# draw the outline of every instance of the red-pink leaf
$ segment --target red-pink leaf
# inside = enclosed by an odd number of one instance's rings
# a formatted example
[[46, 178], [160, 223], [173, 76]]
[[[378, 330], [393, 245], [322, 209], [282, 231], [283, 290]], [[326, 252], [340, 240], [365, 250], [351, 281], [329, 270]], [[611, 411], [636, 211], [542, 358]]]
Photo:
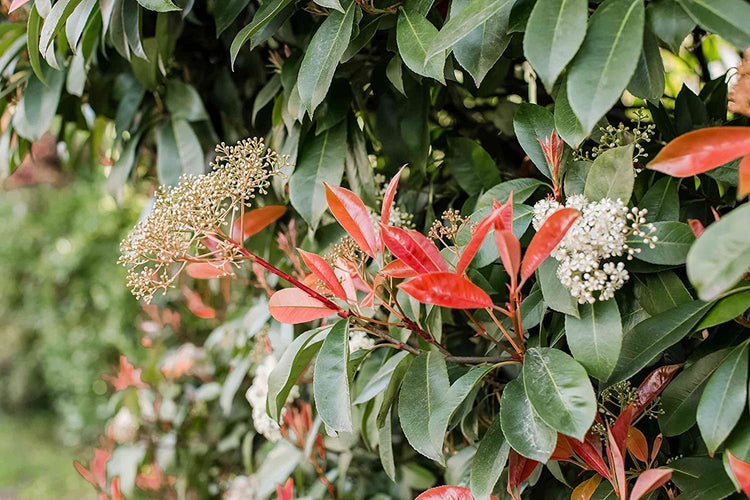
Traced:
[[644, 463], [648, 463], [649, 455], [648, 443], [643, 433], [638, 429], [631, 426], [628, 432], [626, 444], [627, 449], [631, 452], [633, 456]]
[[405, 164], [391, 180], [385, 192], [382, 204], [381, 213], [381, 222], [384, 226], [389, 224], [390, 214], [392, 207], [398, 183], [401, 175], [406, 166]]
[[750, 464], [735, 457], [731, 452], [727, 450], [726, 453], [729, 460], [730, 468], [742, 490], [750, 498]]
[[431, 241], [416, 231], [399, 228], [391, 226], [386, 226], [381, 224], [381, 233], [384, 243], [394, 256], [402, 261], [418, 273], [428, 273], [448, 270], [437, 248]]
[[317, 278], [321, 280], [332, 293], [340, 299], [347, 300], [347, 296], [346, 292], [339, 281], [334, 271], [328, 263], [320, 256], [297, 248], [307, 266]]
[[284, 215], [287, 207], [278, 205], [272, 205], [246, 211], [243, 216], [234, 221], [231, 232], [231, 238], [242, 242], [251, 236], [257, 234]]
[[495, 220], [499, 217], [500, 208], [494, 208], [476, 227], [468, 244], [463, 251], [456, 266], [456, 273], [459, 274], [463, 273], [473, 259], [480, 248], [486, 236], [495, 224]]
[[630, 500], [638, 500], [653, 491], [654, 491], [671, 479], [672, 473], [672, 469], [659, 468], [657, 469], [650, 469], [645, 471], [640, 474], [635, 484], [631, 493]]
[[574, 438], [568, 438], [567, 441], [578, 456], [593, 469], [605, 478], [609, 479], [610, 475], [605, 462], [601, 455], [591, 443], [586, 440], [582, 442], [577, 440]]
[[610, 430], [610, 433], [620, 452], [624, 454], [628, 433], [635, 415], [635, 406], [631, 403], [622, 410], [620, 414], [616, 419]]
[[524, 457], [511, 448], [509, 453], [508, 472], [508, 486], [509, 492], [522, 484], [533, 472], [539, 462]]
[[294, 500], [294, 482], [293, 478], [289, 478], [283, 487], [279, 485], [276, 486], [277, 498], [276, 500]]
[[111, 500], [122, 500], [122, 498], [119, 481], [119, 476], [117, 476], [112, 479], [111, 486]]
[[216, 313], [215, 309], [205, 304], [202, 299], [199, 293], [198, 293], [183, 285], [182, 290], [187, 300], [187, 308], [197, 317], [203, 319], [211, 319], [215, 318]]
[[511, 288], [515, 290], [517, 281], [518, 271], [520, 266], [521, 254], [520, 242], [510, 230], [500, 230], [496, 229], [494, 233], [496, 242], [501, 260], [505, 268], [511, 279]]
[[705, 229], [705, 228], [700, 220], [694, 219], [687, 219], [687, 222], [689, 225], [696, 238], [697, 238], [702, 234]]
[[677, 177], [687, 177], [705, 172], [750, 153], [750, 127], [711, 127], [690, 132], [680, 136], [668, 143], [653, 160], [646, 167]]
[[571, 208], [562, 208], [551, 215], [533, 237], [526, 251], [521, 267], [521, 283], [525, 282], [534, 272], [539, 265], [544, 261], [564, 237], [570, 228], [580, 215], [580, 212]]
[[571, 500], [590, 500], [593, 495], [598, 487], [601, 481], [602, 477], [599, 475], [595, 475], [587, 480], [580, 483], [573, 491], [571, 495]]
[[325, 184], [327, 202], [330, 210], [341, 225], [367, 255], [374, 258], [379, 247], [375, 230], [371, 219], [366, 207], [360, 198], [350, 190], [340, 187], [329, 185]]
[[742, 198], [750, 193], [750, 155], [746, 155], [741, 161], [739, 165], [739, 171], [738, 198]]
[[463, 276], [449, 272], [434, 272], [432, 273], [422, 274], [404, 283], [400, 284], [399, 288], [409, 295], [422, 303], [433, 304], [449, 308], [468, 309], [492, 307], [492, 301], [487, 293]]
[[[424, 492], [417, 496], [415, 500], [474, 500], [474, 499], [469, 488], [454, 486], [438, 486]], [[497, 497], [492, 496], [491, 500], [498, 500]]]
[[660, 450], [663, 440], [663, 436], [660, 432], [660, 434], [658, 434], [654, 440], [651, 453], [650, 462], [652, 463], [655, 461], [658, 454]]
[[501, 209], [500, 210], [499, 222], [502, 224], [501, 229], [512, 230], [513, 222], [513, 191], [511, 191], [507, 200], [505, 204], [501, 205], [497, 200], [493, 200], [493, 207]]
[[190, 263], [186, 267], [186, 271], [189, 276], [195, 279], [209, 279], [233, 274], [232, 268], [230, 262], [219, 260], [213, 262]]
[[306, 292], [296, 288], [287, 288], [278, 291], [273, 294], [269, 300], [269, 310], [272, 316], [278, 321], [282, 323], [294, 324], [303, 323], [326, 317], [337, 312], [336, 310], [328, 308], [325, 304], [307, 294]]
[[381, 269], [380, 273], [393, 278], [408, 278], [416, 276], [418, 273], [401, 260], [399, 259], [395, 259]]
[[681, 364], [675, 364], [662, 366], [654, 370], [645, 378], [636, 391], [637, 399], [633, 402], [636, 411], [635, 416], [638, 416], [647, 406], [653, 402], [656, 397], [663, 391], [675, 375], [683, 365]]
[[574, 451], [566, 436], [562, 434], [558, 433], [557, 436], [556, 446], [550, 458], [552, 460], [563, 461], [567, 460], [574, 455]]
[[9, 8], [8, 13], [12, 13], [17, 9], [29, 2], [29, 0], [13, 0]]
[[609, 480], [615, 487], [615, 489], [619, 491], [618, 498], [623, 499], [627, 497], [627, 482], [625, 472], [625, 465], [623, 455], [615, 442], [608, 427], [608, 449], [613, 478]]

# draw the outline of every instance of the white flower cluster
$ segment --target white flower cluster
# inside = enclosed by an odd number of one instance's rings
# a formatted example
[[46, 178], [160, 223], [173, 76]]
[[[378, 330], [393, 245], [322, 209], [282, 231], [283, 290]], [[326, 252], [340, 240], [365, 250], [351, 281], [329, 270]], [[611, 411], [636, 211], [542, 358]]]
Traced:
[[132, 412], [126, 407], [122, 407], [113, 418], [109, 422], [106, 427], [106, 435], [120, 444], [126, 444], [134, 442], [137, 436], [139, 424]]
[[[621, 200], [604, 199], [594, 202], [588, 202], [581, 194], [568, 197], [565, 207], [575, 208], [583, 214], [573, 225], [564, 238], [551, 254], [559, 263], [557, 275], [561, 282], [580, 303], [593, 303], [597, 300], [606, 301], [613, 297], [615, 292], [630, 278], [623, 262], [603, 262], [609, 259], [626, 255], [628, 260], [632, 259], [633, 254], [639, 253], [641, 249], [630, 247], [627, 242], [629, 237], [638, 237], [653, 248], [657, 238], [653, 233], [656, 229], [651, 223], [647, 224], [645, 217], [647, 210], [640, 210], [636, 207], [629, 210]], [[564, 206], [552, 199], [543, 199], [534, 205], [533, 226], [537, 231], [550, 216]]]
[[254, 476], [249, 476], [239, 475], [232, 480], [227, 491], [223, 494], [222, 499], [225, 500], [258, 500], [259, 498], [256, 493], [257, 489], [257, 478]]
[[[246, 397], [252, 408], [253, 424], [256, 430], [272, 442], [278, 441], [281, 438], [280, 427], [266, 412], [266, 402], [268, 394], [268, 380], [270, 375], [276, 364], [276, 359], [271, 355], [267, 355], [257, 367], [253, 382], [246, 393]], [[289, 395], [287, 401], [292, 401], [300, 396], [298, 386], [294, 386]], [[287, 410], [284, 408], [281, 415]]]
[[375, 344], [374, 338], [373, 339], [363, 332], [359, 331], [351, 331], [349, 334], [349, 349], [352, 353], [358, 350], [364, 349], [368, 350], [373, 348]]

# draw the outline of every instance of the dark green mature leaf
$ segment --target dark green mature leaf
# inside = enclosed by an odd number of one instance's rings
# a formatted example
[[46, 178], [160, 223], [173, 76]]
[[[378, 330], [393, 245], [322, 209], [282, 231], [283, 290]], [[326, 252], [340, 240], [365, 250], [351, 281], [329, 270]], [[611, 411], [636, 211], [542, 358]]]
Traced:
[[568, 97], [571, 107], [577, 115], [585, 130], [590, 131], [599, 120], [617, 101], [625, 89], [637, 65], [642, 46], [645, 15], [642, 0], [606, 0], [597, 9], [591, 18], [588, 27], [588, 31], [581, 47], [569, 68], [568, 81]]
[[225, 29], [230, 26], [241, 12], [247, 7], [249, 0], [223, 0], [214, 4], [214, 10], [213, 14], [215, 19], [216, 27], [216, 35], [217, 39]]
[[564, 187], [565, 196], [570, 196], [574, 194], [582, 194], [584, 193], [586, 181], [593, 162], [589, 161], [575, 161], [567, 167], [565, 172]]
[[647, 22], [651, 29], [669, 48], [675, 54], [679, 53], [679, 48], [683, 41], [695, 26], [695, 23], [676, 0], [657, 0], [648, 4], [646, 11]]
[[97, 2], [96, 0], [82, 0], [76, 7], [67, 19], [65, 27], [65, 31], [69, 46], [75, 54], [78, 49], [78, 44], [84, 31], [86, 24], [93, 9]]
[[735, 488], [725, 471], [721, 460], [704, 457], [685, 457], [669, 463], [669, 468], [673, 469], [672, 481], [681, 490], [680, 499], [689, 500], [720, 500], [727, 497], [735, 492]]
[[291, 0], [267, 0], [261, 4], [251, 23], [246, 26], [237, 34], [232, 42], [230, 49], [231, 65], [233, 67], [240, 50], [247, 42], [278, 14], [293, 1]]
[[160, 185], [177, 185], [179, 181], [179, 177], [183, 174], [182, 164], [179, 157], [179, 149], [178, 149], [171, 120], [166, 120], [157, 130], [157, 172]]
[[343, 176], [346, 147], [346, 124], [340, 124], [316, 137], [309, 139], [303, 144], [296, 167], [289, 181], [291, 203], [297, 211], [314, 230], [317, 226], [322, 215], [327, 209], [324, 183], [338, 186]]
[[746, 462], [750, 461], [750, 419], [744, 417], [735, 428], [730, 436], [725, 443], [725, 449], [731, 452], [736, 457]]
[[358, 54], [370, 41], [378, 30], [385, 16], [373, 16], [361, 25], [359, 27], [359, 32], [349, 43], [346, 50], [342, 56], [341, 63], [346, 62]]
[[405, 351], [401, 351], [387, 360], [370, 379], [355, 400], [353, 404], [360, 404], [370, 400], [386, 389], [391, 379], [394, 372], [398, 366], [406, 357], [411, 355]]
[[137, 0], [140, 5], [149, 10], [161, 12], [177, 11], [181, 9], [170, 0]]
[[692, 301], [651, 317], [638, 324], [625, 335], [617, 365], [608, 380], [609, 385], [629, 378], [658, 358], [664, 350], [678, 342], [694, 330], [694, 328], [711, 307], [710, 303], [699, 301]]
[[400, 55], [407, 67], [419, 75], [435, 79], [444, 83], [444, 75], [445, 53], [440, 53], [428, 58], [427, 50], [430, 46], [438, 33], [437, 28], [420, 13], [401, 8], [399, 14], [396, 33], [396, 37]]
[[329, 331], [320, 349], [315, 365], [313, 384], [314, 401], [319, 415], [322, 420], [327, 426], [336, 431], [351, 432], [353, 428], [350, 394], [349, 379], [347, 369], [349, 361], [349, 327], [347, 319], [341, 319]]
[[20, 136], [30, 140], [36, 140], [42, 137], [49, 129], [57, 110], [63, 85], [65, 80], [65, 74], [46, 65], [43, 67], [44, 81], [32, 75], [29, 79], [21, 101], [18, 105], [16, 112], [13, 116], [13, 126]]
[[658, 239], [654, 244], [654, 248], [640, 240], [628, 241], [629, 246], [641, 251], [633, 255], [639, 260], [653, 264], [672, 265], [677, 265], [685, 263], [688, 253], [695, 239], [694, 234], [688, 225], [682, 222], [670, 221], [664, 221], [660, 222], [655, 222], [656, 232], [652, 235], [656, 235]]
[[678, 193], [678, 180], [672, 177], [664, 177], [655, 183], [638, 202], [638, 208], [648, 210], [646, 218], [650, 222], [673, 220], [679, 219], [680, 203]]
[[557, 276], [558, 262], [552, 257], [548, 257], [539, 267], [537, 271], [537, 275], [541, 288], [545, 303], [553, 310], [579, 318], [579, 313], [577, 300], [573, 297], [568, 289], [564, 287]]
[[634, 290], [635, 296], [639, 303], [649, 314], [655, 315], [694, 300], [678, 276], [673, 271], [664, 271], [662, 272], [644, 275], [635, 275], [635, 285]]
[[482, 195], [477, 202], [476, 209], [479, 210], [487, 207], [491, 207], [495, 199], [502, 204], [506, 204], [511, 192], [513, 192], [514, 203], [521, 203], [530, 197], [541, 186], [546, 185], [538, 179], [530, 178], [520, 178], [500, 183], [495, 185]]
[[[480, 86], [485, 77], [502, 55], [510, 41], [510, 37], [506, 35], [511, 8], [511, 2], [503, 9], [495, 14], [454, 45], [453, 50], [454, 55], [461, 66], [468, 71], [473, 78], [476, 85]], [[450, 17], [454, 17], [465, 7], [469, 4], [470, 0], [455, 0], [451, 2]]]
[[300, 69], [297, 82], [301, 101], [311, 116], [325, 97], [331, 84], [337, 66], [350, 40], [357, 4], [352, 0], [347, 4], [345, 12], [333, 11], [320, 26], [307, 47]]
[[173, 119], [183, 119], [189, 121], [198, 121], [210, 119], [204, 106], [200, 96], [194, 87], [177, 79], [168, 80], [165, 101], [167, 108], [171, 114]]
[[699, 297], [705, 300], [710, 300], [719, 296], [740, 280], [743, 275], [750, 269], [750, 231], [748, 231], [748, 220], [750, 220], [750, 204], [745, 204], [725, 215], [719, 221], [712, 224], [705, 230], [692, 247], [687, 256], [687, 271], [688, 277], [697, 290]]
[[732, 350], [722, 349], [699, 358], [695, 362], [680, 373], [674, 379], [661, 394], [661, 398], [663, 414], [659, 415], [658, 420], [661, 431], [665, 436], [674, 436], [688, 431], [696, 422], [696, 414], [700, 397], [709, 378]]
[[393, 442], [391, 416], [391, 411], [389, 410], [383, 426], [378, 429], [378, 450], [379, 456], [383, 469], [386, 474], [392, 481], [396, 482], [396, 476], [395, 465], [393, 455]]
[[547, 88], [551, 89], [557, 78], [568, 63], [572, 60], [582, 43], [586, 34], [588, 15], [588, 2], [584, 0], [539, 0], [535, 4], [528, 21], [524, 41], [524, 54]]
[[549, 178], [552, 177], [551, 169], [545, 157], [538, 139], [544, 140], [550, 137], [555, 127], [554, 117], [551, 112], [544, 108], [535, 104], [526, 103], [522, 103], [518, 108], [514, 116], [513, 122], [514, 130], [519, 142], [526, 153], [542, 174]]
[[630, 92], [635, 96], [654, 101], [659, 99], [663, 95], [665, 86], [665, 72], [659, 47], [657, 37], [648, 29], [644, 30], [643, 46], [636, 69], [627, 87]]
[[748, 343], [743, 343], [732, 351], [710, 377], [706, 385], [697, 408], [697, 423], [709, 452], [713, 454], [727, 437], [739, 420], [744, 411], [747, 397], [748, 363]]
[[532, 405], [544, 422], [560, 433], [582, 440], [593, 422], [596, 412], [596, 400], [592, 386], [584, 367], [571, 357], [559, 350], [551, 348], [531, 348], [526, 353], [523, 366], [523, 380], [527, 396]]
[[442, 53], [470, 34], [477, 28], [493, 17], [497, 13], [502, 11], [513, 4], [515, 0], [496, 0], [492, 1], [480, 0], [471, 0], [459, 13], [448, 20], [434, 39], [427, 52], [427, 57], [431, 57]]
[[740, 291], [732, 294], [718, 301], [716, 304], [708, 313], [700, 323], [696, 329], [700, 329], [709, 328], [734, 319], [743, 314], [750, 308], [750, 291], [745, 287], [744, 291]]
[[588, 201], [598, 201], [605, 198], [612, 199], [620, 199], [627, 204], [632, 194], [635, 176], [632, 159], [634, 146], [631, 144], [610, 149], [601, 154], [594, 160], [586, 180], [584, 195]]
[[547, 462], [555, 448], [557, 440], [557, 432], [542, 420], [531, 404], [526, 394], [522, 378], [516, 378], [505, 386], [501, 401], [499, 417], [502, 423], [503, 434], [512, 448], [525, 457], [541, 462]]
[[442, 450], [435, 450], [430, 432], [429, 423], [433, 415], [441, 405], [446, 404], [450, 386], [444, 358], [439, 352], [431, 351], [415, 358], [406, 375], [399, 395], [398, 410], [399, 419], [405, 436], [410, 444], [416, 451], [433, 460], [441, 462]]
[[281, 79], [279, 74], [274, 74], [257, 94], [253, 106], [251, 121], [254, 123], [258, 112], [269, 103], [270, 103], [277, 94], [281, 88]]
[[42, 55], [46, 54], [49, 47], [55, 37], [65, 24], [65, 22], [81, 0], [58, 0], [53, 6], [45, 18], [41, 29], [39, 43], [39, 50]]
[[500, 182], [499, 170], [490, 156], [482, 147], [472, 140], [460, 138], [448, 138], [448, 149], [446, 154], [445, 163], [451, 171], [459, 186], [470, 195], [475, 194], [488, 189]]
[[123, 187], [129, 176], [135, 163], [137, 147], [140, 143], [141, 133], [139, 132], [132, 136], [128, 142], [123, 147], [119, 157], [111, 169], [107, 179], [107, 191], [119, 203], [122, 198]]
[[142, 59], [147, 59], [141, 39], [141, 30], [143, 9], [138, 7], [135, 0], [124, 0], [123, 13], [123, 26], [125, 30], [125, 35], [129, 46], [134, 55]]
[[41, 64], [41, 57], [39, 43], [39, 39], [43, 21], [43, 18], [40, 16], [36, 5], [33, 5], [28, 17], [27, 28], [27, 44], [29, 61], [37, 78], [44, 82], [44, 75]]
[[182, 170], [184, 174], [202, 175], [205, 171], [205, 162], [203, 152], [198, 138], [195, 132], [191, 126], [186, 120], [181, 119], [173, 120], [172, 125], [173, 133], [177, 148], [179, 160], [182, 165]]
[[562, 139], [571, 147], [576, 148], [587, 138], [588, 134], [570, 106], [567, 93], [567, 78], [564, 78], [558, 90], [555, 100], [554, 117], [555, 129]]
[[509, 451], [509, 445], [504, 438], [500, 416], [497, 416], [488, 429], [480, 443], [472, 462], [470, 478], [471, 491], [476, 500], [488, 500], [507, 462]]
[[398, 397], [403, 380], [411, 365], [415, 356], [407, 356], [402, 359], [395, 368], [388, 382], [388, 384], [383, 394], [383, 400], [380, 406], [376, 420], [376, 426], [381, 427], [385, 424], [385, 420], [390, 412], [392, 406]]
[[565, 328], [568, 345], [575, 359], [585, 367], [589, 374], [600, 380], [606, 380], [612, 372], [616, 366], [623, 338], [623, 334], [619, 310], [615, 300], [611, 299], [606, 301], [597, 301], [593, 304], [586, 304], [579, 306], [580, 319], [566, 314], [565, 321]]
[[750, 5], [742, 0], [677, 0], [680, 4], [699, 26], [710, 32], [716, 33], [738, 47], [744, 48], [750, 44]]
[[545, 302], [541, 288], [536, 282], [530, 292], [523, 299], [520, 309], [523, 320], [523, 327], [527, 329], [533, 328], [540, 324], [545, 313], [547, 306]]

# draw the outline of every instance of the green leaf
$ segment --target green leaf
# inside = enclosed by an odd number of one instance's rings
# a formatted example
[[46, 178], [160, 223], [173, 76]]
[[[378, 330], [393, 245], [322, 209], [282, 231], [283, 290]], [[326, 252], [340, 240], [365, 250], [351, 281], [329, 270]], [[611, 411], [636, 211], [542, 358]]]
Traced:
[[557, 438], [557, 432], [543, 421], [532, 406], [526, 394], [522, 378], [519, 377], [508, 383], [503, 390], [500, 406], [499, 417], [502, 423], [502, 430], [507, 441], [514, 450], [525, 457], [544, 463], [549, 459], [556, 446]]
[[281, 79], [279, 74], [274, 74], [257, 94], [253, 106], [251, 121], [254, 124], [258, 112], [270, 102], [271, 102], [278, 93], [281, 88]]
[[391, 481], [396, 481], [396, 474], [393, 453], [392, 419], [390, 410], [389, 410], [383, 426], [378, 429], [378, 451], [380, 460], [384, 471]]
[[123, 25], [128, 45], [134, 54], [141, 59], [147, 59], [141, 39], [142, 16], [143, 10], [137, 6], [135, 0], [124, 0], [123, 15]]
[[681, 340], [690, 333], [710, 308], [712, 304], [699, 301], [692, 301], [651, 317], [638, 324], [625, 335], [617, 365], [607, 381], [610, 384], [624, 380], [634, 375], [660, 356], [662, 352]]
[[429, 427], [429, 423], [437, 408], [446, 403], [450, 387], [444, 357], [438, 352], [431, 351], [415, 358], [406, 375], [400, 392], [398, 406], [398, 413], [401, 426], [410, 445], [421, 454], [433, 460], [442, 462], [442, 450], [435, 450]]
[[641, 240], [628, 240], [628, 245], [633, 248], [641, 251], [633, 255], [639, 260], [653, 264], [670, 265], [679, 265], [685, 263], [688, 253], [695, 239], [694, 233], [686, 223], [672, 221], [653, 222], [656, 232], [652, 233], [658, 238], [653, 248]]
[[719, 35], [738, 47], [743, 48], [750, 45], [750, 5], [742, 0], [678, 0], [679, 3], [698, 25], [708, 31]]
[[265, 0], [258, 9], [251, 23], [240, 30], [233, 40], [230, 49], [231, 65], [234, 69], [234, 64], [241, 48], [262, 28], [278, 14], [288, 5], [293, 1], [291, 0]]
[[553, 310], [579, 318], [579, 313], [577, 300], [573, 297], [568, 289], [564, 287], [557, 276], [558, 262], [553, 257], [549, 257], [538, 267], [537, 274], [538, 280], [540, 284], [545, 303]]
[[523, 299], [520, 309], [523, 320], [523, 327], [527, 329], [533, 328], [540, 324], [547, 308], [543, 296], [541, 288], [536, 282], [530, 292]]
[[538, 0], [534, 6], [526, 26], [526, 33], [523, 40], [524, 54], [547, 88], [551, 89], [557, 78], [568, 63], [572, 60], [582, 43], [586, 33], [588, 14], [588, 2], [584, 0]]
[[343, 176], [346, 147], [346, 124], [341, 124], [303, 143], [296, 167], [290, 179], [289, 184], [291, 203], [297, 211], [313, 229], [317, 228], [320, 218], [327, 209], [324, 182], [338, 186]]
[[374, 16], [366, 21], [363, 25], [359, 26], [359, 32], [349, 43], [341, 59], [341, 63], [347, 62], [356, 55], [368, 44], [380, 27], [380, 23], [384, 20], [384, 16]]
[[704, 457], [685, 457], [669, 463], [669, 467], [673, 472], [671, 480], [681, 491], [680, 500], [721, 500], [736, 492], [734, 485], [727, 475], [721, 460]]
[[177, 11], [182, 9], [177, 6], [170, 0], [137, 0], [140, 5], [149, 10], [158, 12], [162, 12]]
[[34, 75], [30, 76], [22, 98], [17, 107], [16, 112], [13, 116], [13, 125], [20, 136], [30, 140], [38, 140], [48, 131], [56, 114], [65, 77], [65, 73], [45, 65], [43, 68], [44, 80], [39, 79]]
[[520, 178], [500, 183], [495, 185], [482, 195], [477, 202], [476, 210], [492, 206], [494, 199], [505, 205], [509, 197], [511, 192], [513, 192], [514, 203], [521, 203], [531, 197], [538, 188], [544, 185], [542, 181], [532, 178]]
[[[456, 43], [453, 49], [454, 56], [461, 66], [468, 71], [473, 78], [476, 86], [480, 86], [482, 81], [504, 52], [511, 38], [506, 35], [511, 8], [510, 2], [502, 10], [498, 12]], [[450, 18], [454, 17], [467, 6], [470, 0], [452, 0], [450, 10]]]
[[551, 179], [552, 175], [550, 167], [545, 157], [539, 140], [545, 140], [551, 136], [555, 126], [554, 117], [551, 112], [544, 108], [535, 104], [526, 103], [522, 103], [518, 108], [514, 116], [513, 122], [514, 130], [519, 142], [526, 153], [542, 174]]
[[202, 175], [205, 171], [205, 160], [198, 137], [188, 122], [181, 119], [179, 120], [172, 120], [172, 127], [178, 153], [179, 160], [182, 165], [182, 170], [184, 174]]
[[313, 383], [314, 400], [318, 413], [322, 420], [327, 426], [336, 431], [351, 432], [353, 428], [350, 396], [349, 379], [347, 371], [349, 360], [349, 325], [347, 319], [341, 319], [329, 331], [322, 345], [315, 364]]
[[140, 132], [133, 135], [127, 143], [123, 147], [119, 157], [111, 169], [107, 179], [107, 192], [119, 203], [121, 202], [123, 187], [126, 182], [135, 163], [136, 158], [137, 148], [140, 143], [141, 133]]
[[637, 65], [642, 46], [645, 13], [642, 0], [607, 0], [597, 8], [590, 20], [586, 36], [580, 49], [569, 67], [568, 82], [568, 98], [571, 106], [586, 131], [591, 131], [598, 121], [619, 99], [626, 87]]
[[445, 161], [459, 186], [470, 195], [478, 194], [482, 191], [491, 187], [500, 182], [499, 170], [489, 154], [479, 145], [472, 140], [460, 137], [448, 138], [448, 148]]
[[676, 0], [657, 0], [652, 2], [648, 5], [646, 10], [647, 22], [654, 34], [665, 43], [673, 53], [678, 54], [680, 46], [686, 37], [695, 27], [695, 23]]
[[611, 199], [621, 199], [626, 205], [632, 194], [635, 176], [632, 159], [633, 155], [633, 144], [610, 149], [601, 154], [594, 160], [586, 180], [584, 195], [588, 201], [598, 201], [606, 198]]
[[29, 14], [27, 25], [27, 44], [29, 61], [37, 78], [44, 82], [44, 78], [41, 63], [41, 57], [39, 44], [39, 40], [43, 19], [39, 14], [36, 5], [33, 5]]
[[355, 400], [353, 404], [362, 404], [372, 399], [385, 390], [389, 383], [395, 370], [409, 354], [407, 351], [401, 351], [388, 359], [378, 370], [367, 383]]
[[584, 367], [571, 357], [556, 348], [530, 348], [526, 353], [523, 366], [523, 379], [526, 393], [532, 405], [544, 422], [560, 433], [582, 440], [592, 424], [596, 413], [596, 400], [592, 386]]
[[[554, 113], [554, 122], [556, 131], [565, 142], [573, 148], [577, 148], [587, 138], [588, 134], [570, 106], [567, 93], [567, 78], [564, 77], [556, 95]], [[584, 162], [575, 162], [579, 164]]]
[[481, 0], [471, 0], [457, 15], [450, 18], [445, 24], [432, 42], [427, 53], [427, 57], [432, 57], [443, 52], [453, 46], [499, 12], [513, 4], [515, 0], [495, 0], [491, 1]]
[[747, 222], [750, 218], [750, 204], [745, 204], [725, 215], [718, 221], [712, 224], [705, 230], [692, 247], [687, 256], [687, 273], [691, 283], [696, 287], [699, 297], [705, 300], [709, 300], [717, 297], [737, 283], [750, 268], [750, 232], [747, 227]]
[[171, 114], [173, 119], [177, 120], [181, 119], [189, 121], [195, 121], [208, 120], [209, 116], [197, 91], [193, 86], [176, 79], [172, 79], [167, 82], [167, 90], [165, 100], [167, 108]]
[[696, 329], [699, 330], [712, 327], [732, 320], [744, 314], [750, 307], [750, 290], [745, 290], [733, 294], [718, 301], [701, 322]]
[[386, 67], [386, 76], [396, 90], [405, 96], [406, 94], [403, 82], [402, 65], [401, 58], [396, 54], [388, 63]]
[[214, 4], [214, 10], [213, 14], [215, 19], [216, 27], [216, 36], [219, 37], [224, 30], [230, 26], [242, 11], [247, 7], [249, 0], [223, 0]]
[[315, 3], [323, 7], [328, 9], [332, 9], [343, 13], [345, 12], [340, 3], [339, 0], [314, 0]]
[[593, 304], [585, 304], [580, 306], [580, 319], [566, 314], [565, 321], [565, 328], [568, 345], [575, 359], [585, 367], [589, 374], [600, 380], [606, 380], [615, 368], [623, 341], [623, 334], [619, 310], [615, 300], [611, 299], [606, 301], [597, 301]]
[[324, 336], [331, 328], [327, 328], [310, 330], [295, 338], [286, 348], [268, 378], [267, 412], [275, 421], [279, 422], [282, 410], [286, 403], [289, 394], [299, 377], [319, 350], [323, 342]]
[[657, 37], [648, 29], [644, 30], [643, 46], [636, 69], [627, 87], [630, 92], [635, 96], [654, 101], [660, 99], [664, 92], [665, 86], [665, 71], [659, 47]]
[[648, 210], [646, 217], [649, 222], [665, 221], [670, 220], [679, 220], [680, 203], [678, 193], [678, 181], [672, 177], [664, 177], [655, 183], [638, 202], [638, 208]]
[[664, 271], [659, 273], [635, 275], [635, 279], [634, 294], [640, 305], [652, 316], [694, 300], [678, 276], [673, 271]]
[[358, 8], [356, 2], [350, 0], [344, 12], [333, 11], [320, 26], [307, 47], [300, 69], [297, 82], [301, 101], [311, 116], [325, 97], [331, 84], [337, 66], [351, 38], [355, 10]]
[[470, 478], [471, 491], [476, 500], [489, 500], [491, 494], [506, 465], [510, 448], [504, 437], [500, 416], [497, 416], [488, 429], [481, 441], [472, 462]]
[[65, 31], [69, 46], [75, 54], [78, 50], [78, 45], [92, 11], [97, 2], [96, 0], [84, 0], [77, 5], [66, 21]]
[[674, 379], [661, 394], [661, 400], [663, 413], [659, 415], [658, 420], [661, 432], [666, 436], [675, 436], [687, 432], [696, 422], [696, 412], [701, 395], [709, 378], [732, 350], [723, 349], [698, 358], [693, 364], [686, 368], [678, 375]]
[[587, 178], [593, 162], [589, 161], [575, 161], [567, 167], [565, 172], [564, 187], [565, 195], [570, 196], [574, 194], [583, 194]]
[[49, 47], [57, 34], [62, 28], [65, 22], [81, 0], [58, 0], [53, 6], [45, 18], [41, 29], [39, 43], [39, 50], [42, 55], [46, 54]]
[[379, 428], [385, 425], [385, 420], [390, 413], [390, 411], [399, 394], [402, 382], [414, 359], [414, 356], [405, 356], [398, 364], [395, 368], [388, 382], [388, 384], [383, 394], [383, 399], [377, 417], [376, 424]]
[[730, 433], [739, 420], [744, 410], [747, 397], [748, 365], [748, 343], [743, 343], [732, 351], [710, 377], [706, 385], [697, 408], [697, 421], [701, 434], [710, 454], [714, 453]]
[[727, 440], [725, 444], [725, 449], [731, 452], [736, 457], [744, 461], [750, 461], [750, 419], [743, 418]]
[[439, 32], [436, 27], [422, 15], [417, 12], [411, 11], [401, 8], [399, 14], [396, 32], [396, 37], [400, 56], [408, 68], [420, 75], [434, 79], [444, 83], [444, 74], [445, 54], [440, 52], [428, 58], [427, 50]]

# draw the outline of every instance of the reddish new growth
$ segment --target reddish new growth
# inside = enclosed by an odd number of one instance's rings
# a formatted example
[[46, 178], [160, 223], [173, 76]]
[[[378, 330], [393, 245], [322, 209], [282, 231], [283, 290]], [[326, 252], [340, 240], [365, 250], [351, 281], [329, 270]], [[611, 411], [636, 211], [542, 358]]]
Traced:
[[729, 103], [728, 108], [730, 112], [750, 116], [750, 50], [747, 50], [741, 62], [737, 69], [738, 78], [733, 87], [729, 95]]
[[541, 146], [547, 162], [551, 170], [553, 185], [553, 192], [555, 200], [559, 202], [562, 200], [561, 191], [562, 184], [561, 171], [561, 166], [564, 149], [564, 143], [553, 129], [551, 136], [547, 137], [543, 140], [537, 138]]

